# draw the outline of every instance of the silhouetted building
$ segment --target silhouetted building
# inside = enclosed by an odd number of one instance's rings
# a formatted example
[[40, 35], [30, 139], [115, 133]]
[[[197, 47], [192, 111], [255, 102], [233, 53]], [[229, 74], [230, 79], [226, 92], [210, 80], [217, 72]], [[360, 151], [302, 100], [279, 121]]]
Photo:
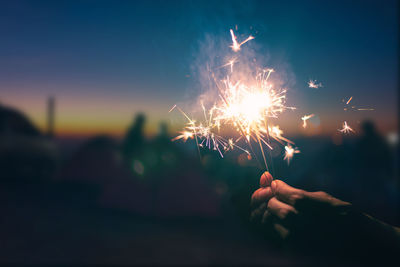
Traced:
[[57, 150], [54, 144], [44, 138], [36, 127], [19, 111], [6, 107], [0, 106], [0, 167], [2, 179], [25, 179], [34, 180], [47, 178], [52, 174], [56, 167], [57, 161]]

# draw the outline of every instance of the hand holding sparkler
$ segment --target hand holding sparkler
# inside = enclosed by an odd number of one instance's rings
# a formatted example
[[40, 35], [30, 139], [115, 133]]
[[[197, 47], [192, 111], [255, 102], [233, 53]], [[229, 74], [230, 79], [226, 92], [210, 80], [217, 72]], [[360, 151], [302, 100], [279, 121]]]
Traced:
[[335, 259], [339, 256], [356, 256], [363, 255], [368, 250], [374, 251], [374, 255], [397, 256], [397, 251], [400, 247], [400, 229], [386, 224], [375, 219], [368, 215], [356, 211], [350, 203], [333, 197], [325, 192], [310, 192], [292, 187], [280, 180], [274, 180], [270, 173], [266, 172], [260, 177], [260, 188], [255, 191], [251, 198], [252, 210], [250, 218], [260, 232], [267, 235], [274, 240], [287, 245], [296, 250], [315, 253], [322, 256], [331, 256]]

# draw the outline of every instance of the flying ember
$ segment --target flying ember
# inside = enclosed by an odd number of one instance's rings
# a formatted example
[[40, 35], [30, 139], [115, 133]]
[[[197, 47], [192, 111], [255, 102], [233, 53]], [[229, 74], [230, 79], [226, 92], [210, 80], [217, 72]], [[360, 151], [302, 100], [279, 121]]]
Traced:
[[317, 88], [315, 89], [322, 87], [322, 83], [319, 83], [315, 80], [309, 80], [308, 84], [309, 88]]
[[308, 120], [313, 117], [314, 117], [314, 114], [309, 114], [311, 115], [305, 115], [301, 118], [303, 122], [303, 128], [306, 128], [307, 126], [307, 120]]
[[343, 126], [343, 128], [338, 130], [339, 132], [347, 134], [347, 133], [354, 132], [352, 133], [356, 132], [349, 126], [348, 125], [346, 121], [344, 121]]

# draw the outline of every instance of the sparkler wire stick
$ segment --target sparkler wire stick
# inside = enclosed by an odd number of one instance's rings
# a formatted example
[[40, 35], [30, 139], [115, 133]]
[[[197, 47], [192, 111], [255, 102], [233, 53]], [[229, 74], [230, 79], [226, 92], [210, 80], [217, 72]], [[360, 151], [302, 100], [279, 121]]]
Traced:
[[[273, 159], [271, 151], [273, 150], [271, 148], [269, 151], [269, 156], [271, 160], [272, 173], [271, 174], [273, 178], [275, 173], [274, 168]], [[267, 131], [266, 130], [267, 136], [267, 142], [270, 143], [270, 138], [269, 129], [267, 125], [267, 119], [265, 122], [265, 127]], [[268, 168], [267, 166], [267, 171], [269, 172]]]

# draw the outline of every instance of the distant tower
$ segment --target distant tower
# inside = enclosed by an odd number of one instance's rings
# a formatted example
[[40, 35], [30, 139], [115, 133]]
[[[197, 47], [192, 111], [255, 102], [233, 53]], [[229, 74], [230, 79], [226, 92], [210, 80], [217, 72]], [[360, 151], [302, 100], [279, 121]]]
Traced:
[[55, 108], [55, 101], [54, 97], [49, 97], [47, 101], [47, 134], [49, 137], [53, 137], [54, 135], [54, 124], [55, 116], [54, 118]]

